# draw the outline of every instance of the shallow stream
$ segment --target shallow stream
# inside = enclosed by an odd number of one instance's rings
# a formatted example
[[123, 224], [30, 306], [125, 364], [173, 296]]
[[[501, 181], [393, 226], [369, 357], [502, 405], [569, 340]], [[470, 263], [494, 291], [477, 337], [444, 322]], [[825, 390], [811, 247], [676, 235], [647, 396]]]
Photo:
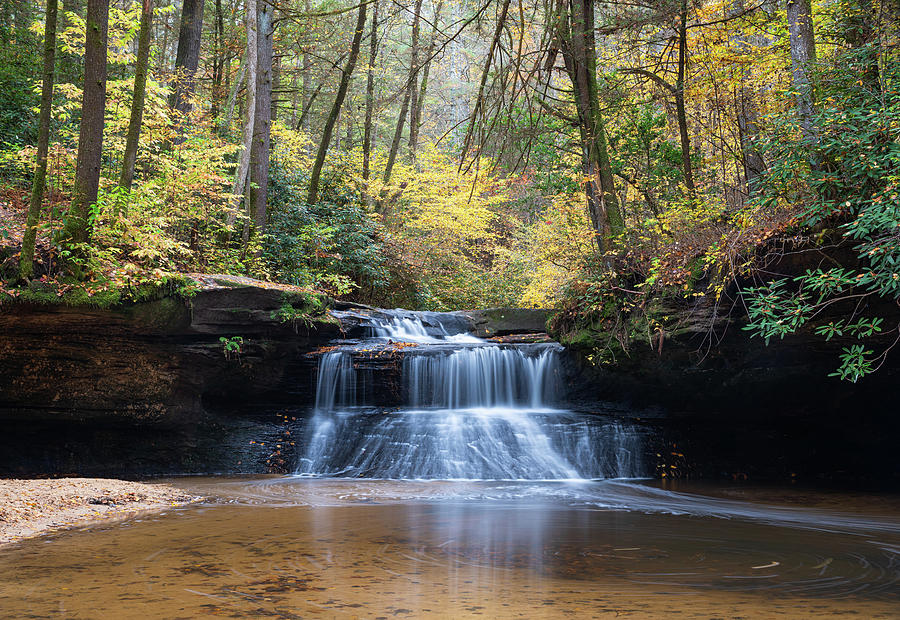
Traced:
[[340, 480], [295, 477], [183, 478], [176, 485], [216, 498], [211, 502], [127, 521], [46, 536], [0, 551], [0, 615], [7, 617], [123, 618], [134, 617], [195, 618], [205, 616], [295, 618], [493, 617], [498, 618], [680, 617], [808, 618], [853, 615], [863, 618], [897, 618], [900, 611], [900, 502], [886, 497], [735, 487], [688, 486], [686, 492], [633, 481], [555, 482], [493, 482]]

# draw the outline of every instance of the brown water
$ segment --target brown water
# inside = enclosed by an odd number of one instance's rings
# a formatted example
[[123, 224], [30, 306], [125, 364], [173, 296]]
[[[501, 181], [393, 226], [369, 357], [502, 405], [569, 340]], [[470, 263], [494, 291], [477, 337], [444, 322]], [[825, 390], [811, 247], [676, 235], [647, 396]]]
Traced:
[[176, 480], [180, 486], [217, 497], [213, 502], [123, 522], [51, 535], [0, 550], [0, 617], [129, 618], [262, 617], [295, 618], [491, 617], [496, 618], [721, 618], [900, 617], [900, 505], [894, 498], [706, 486], [677, 489], [615, 481], [576, 483], [502, 482], [412, 482], [283, 478], [193, 479]]

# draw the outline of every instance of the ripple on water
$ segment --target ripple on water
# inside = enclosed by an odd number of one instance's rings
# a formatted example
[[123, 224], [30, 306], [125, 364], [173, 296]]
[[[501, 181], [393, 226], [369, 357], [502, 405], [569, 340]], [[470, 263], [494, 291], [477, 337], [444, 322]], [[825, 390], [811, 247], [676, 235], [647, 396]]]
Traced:
[[182, 479], [179, 485], [217, 498], [203, 506], [125, 524], [59, 535], [19, 546], [13, 554], [0, 555], [0, 610], [29, 608], [34, 614], [90, 615], [97, 609], [152, 610], [151, 616], [179, 617], [216, 614], [292, 617], [333, 617], [352, 612], [359, 616], [466, 617], [480, 613], [502, 618], [529, 611], [528, 617], [599, 616], [628, 611], [635, 617], [665, 617], [676, 599], [679, 617], [772, 617], [811, 617], [856, 611], [863, 617], [892, 617], [900, 608], [900, 534], [896, 517], [858, 511], [774, 505], [669, 490], [633, 481], [560, 482], [388, 481], [267, 477], [262, 479]]

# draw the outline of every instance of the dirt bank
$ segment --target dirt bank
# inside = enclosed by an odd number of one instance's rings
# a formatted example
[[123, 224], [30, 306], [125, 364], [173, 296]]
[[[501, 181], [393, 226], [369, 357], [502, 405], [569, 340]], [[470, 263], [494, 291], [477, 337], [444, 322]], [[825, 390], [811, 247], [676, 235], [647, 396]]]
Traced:
[[201, 499], [169, 485], [161, 484], [149, 484], [112, 479], [92, 478], [69, 478], [65, 479], [25, 480], [0, 480], [0, 545], [39, 535], [50, 531], [88, 524], [114, 518], [124, 518], [145, 510], [157, 510], [194, 502]]

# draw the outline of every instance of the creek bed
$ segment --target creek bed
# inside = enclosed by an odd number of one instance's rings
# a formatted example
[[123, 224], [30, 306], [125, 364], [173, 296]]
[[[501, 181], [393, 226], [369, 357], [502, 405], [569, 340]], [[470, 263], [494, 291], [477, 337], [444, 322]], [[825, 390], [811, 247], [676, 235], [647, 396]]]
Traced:
[[699, 485], [666, 488], [649, 481], [608, 480], [575, 482], [505, 481], [405, 481], [292, 477], [182, 478], [170, 481], [191, 493], [214, 498], [205, 503], [132, 520], [48, 535], [0, 549], [0, 616], [92, 618], [105, 616], [187, 618], [209, 615], [291, 618], [416, 617], [668, 617], [691, 618], [728, 617], [897, 617], [900, 612], [900, 500], [891, 496]]

